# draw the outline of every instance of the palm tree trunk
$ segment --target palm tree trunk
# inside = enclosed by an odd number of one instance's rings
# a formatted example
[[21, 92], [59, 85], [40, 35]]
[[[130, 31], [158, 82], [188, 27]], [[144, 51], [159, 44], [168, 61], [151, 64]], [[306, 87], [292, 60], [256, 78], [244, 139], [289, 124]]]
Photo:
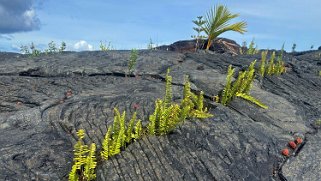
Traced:
[[208, 38], [207, 43], [206, 50], [209, 50], [210, 47], [212, 43], [213, 42], [209, 39], [211, 38]]

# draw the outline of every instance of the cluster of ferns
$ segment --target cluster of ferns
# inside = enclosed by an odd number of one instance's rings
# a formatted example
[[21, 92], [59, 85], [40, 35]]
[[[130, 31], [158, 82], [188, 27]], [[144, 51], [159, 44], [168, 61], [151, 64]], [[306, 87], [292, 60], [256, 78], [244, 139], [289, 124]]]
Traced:
[[268, 51], [263, 51], [261, 54], [261, 62], [260, 66], [259, 73], [263, 78], [266, 75], [270, 75], [268, 76], [275, 75], [280, 75], [286, 72], [285, 65], [284, 66], [284, 61], [282, 60], [283, 54], [283, 50], [280, 51], [282, 52], [278, 55], [276, 63], [274, 60], [275, 58], [275, 52], [273, 52], [271, 56], [269, 61], [266, 61], [266, 56], [267, 58]]
[[187, 76], [185, 78], [183, 97], [182, 101], [178, 104], [172, 101], [172, 78], [169, 74], [169, 69], [166, 75], [166, 82], [165, 95], [164, 99], [157, 99], [155, 102], [155, 109], [153, 114], [149, 116], [148, 133], [151, 135], [162, 135], [166, 134], [174, 129], [180, 123], [184, 122], [186, 118], [207, 118], [213, 116], [212, 114], [208, 113], [207, 108], [205, 108], [203, 103], [204, 99], [202, 90], [199, 95], [192, 93], [190, 87], [190, 83]]
[[71, 181], [75, 181], [92, 180], [96, 178], [95, 169], [97, 164], [96, 159], [96, 147], [95, 143], [92, 143], [89, 148], [88, 146], [84, 144], [83, 140], [85, 133], [84, 129], [80, 129], [77, 133], [78, 140], [76, 144], [74, 146], [74, 163], [71, 170], [69, 174], [69, 180]]
[[[164, 99], [157, 99], [155, 102], [155, 109], [152, 115], [149, 116], [149, 121], [145, 128], [143, 126], [141, 120], [137, 120], [135, 111], [130, 120], [126, 122], [126, 112], [120, 113], [116, 107], [114, 110], [114, 120], [113, 125], [108, 127], [107, 132], [102, 143], [102, 150], [99, 152], [102, 159], [106, 160], [113, 156], [118, 154], [129, 144], [134, 140], [136, 140], [142, 137], [142, 133], [146, 133], [149, 135], [164, 135], [174, 130], [178, 124], [183, 123], [188, 118], [206, 118], [214, 116], [209, 113], [203, 103], [204, 99], [202, 91], [197, 95], [190, 91], [190, 83], [187, 76], [185, 78], [183, 98], [179, 104], [172, 101], [172, 78], [169, 74], [169, 68], [165, 78], [166, 82], [165, 95]], [[96, 146], [93, 142], [89, 148], [84, 144], [82, 140], [84, 137], [84, 130], [81, 129], [77, 132], [78, 140], [74, 147], [74, 164], [70, 173], [69, 174], [69, 180], [72, 181], [85, 180], [87, 181], [96, 179], [95, 168], [97, 164], [95, 154], [96, 150]]]
[[[134, 140], [141, 138], [143, 132], [149, 135], [164, 135], [174, 130], [178, 124], [182, 123], [189, 118], [207, 118], [212, 116], [204, 105], [204, 94], [202, 91], [197, 95], [191, 92], [191, 86], [187, 76], [185, 78], [183, 94], [183, 98], [180, 103], [173, 102], [172, 97], [172, 78], [169, 74], [169, 68], [165, 78], [166, 82], [165, 93], [164, 99], [157, 99], [155, 102], [155, 108], [153, 114], [149, 116], [149, 121], [145, 128], [143, 126], [141, 120], [137, 120], [136, 112], [134, 112], [130, 120], [126, 120], [126, 112], [120, 113], [116, 107], [114, 110], [114, 120], [113, 125], [108, 127], [107, 132], [102, 143], [102, 149], [100, 153], [101, 158], [106, 160], [113, 156], [118, 154], [129, 144]], [[221, 104], [226, 105], [235, 97], [239, 97], [251, 102], [265, 109], [269, 108], [264, 104], [249, 94], [255, 75], [255, 68], [256, 60], [250, 64], [247, 71], [240, 71], [236, 80], [232, 83], [232, 79], [235, 69], [230, 65], [228, 69], [225, 88], [223, 90], [220, 99], [217, 95], [217, 102], [221, 101]], [[78, 140], [74, 147], [74, 163], [68, 179], [72, 181], [94, 180], [96, 177], [95, 172], [95, 168], [97, 164], [96, 159], [96, 146], [93, 142], [90, 146], [84, 145], [82, 140], [84, 137], [84, 130], [81, 129], [77, 132]], [[272, 53], [269, 61], [266, 61], [268, 51], [263, 51], [260, 65], [258, 70], [261, 77], [268, 75], [280, 75], [285, 72], [284, 62], [282, 60], [282, 53], [279, 55], [276, 63], [274, 62], [275, 56], [275, 52]]]
[[[236, 80], [232, 83], [232, 78], [234, 74], [235, 69], [230, 65], [228, 68], [227, 76], [226, 80], [226, 84], [221, 94], [221, 98], [215, 96], [217, 102], [219, 102], [224, 105], [226, 105], [231, 102], [234, 97], [239, 97], [251, 102], [265, 109], [269, 108], [260, 101], [249, 94], [253, 82], [255, 77], [255, 69], [256, 59], [250, 65], [246, 71], [240, 71]], [[270, 60], [266, 62], [266, 57], [269, 51], [263, 51], [261, 55], [261, 63], [258, 71], [262, 78], [266, 75], [280, 75], [285, 72], [285, 68], [284, 63], [282, 59], [283, 55], [283, 51], [280, 52], [282, 53], [278, 56], [277, 63], [274, 62], [275, 56], [275, 52], [272, 53]]]

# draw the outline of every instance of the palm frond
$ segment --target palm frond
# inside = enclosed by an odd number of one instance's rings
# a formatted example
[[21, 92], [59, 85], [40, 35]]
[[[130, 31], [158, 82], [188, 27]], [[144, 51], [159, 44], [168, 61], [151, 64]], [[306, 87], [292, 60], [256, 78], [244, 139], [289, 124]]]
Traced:
[[246, 30], [246, 23], [242, 21], [242, 22], [235, 23], [233, 24], [229, 24], [229, 21], [239, 16], [239, 14], [233, 14], [229, 11], [227, 7], [223, 5], [217, 5], [210, 9], [211, 10], [207, 13], [205, 18], [206, 22], [203, 26], [203, 31], [207, 34], [208, 42], [207, 49], [211, 46], [211, 41], [217, 37], [221, 34], [227, 31], [233, 31], [238, 32], [243, 34]]

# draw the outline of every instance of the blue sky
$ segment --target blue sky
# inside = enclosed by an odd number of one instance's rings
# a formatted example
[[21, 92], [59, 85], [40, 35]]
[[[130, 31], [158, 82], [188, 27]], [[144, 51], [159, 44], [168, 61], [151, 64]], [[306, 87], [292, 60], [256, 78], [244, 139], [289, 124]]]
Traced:
[[218, 3], [227, 5], [231, 12], [241, 14], [235, 21], [243, 20], [248, 23], [248, 32], [241, 34], [233, 32], [224, 33], [220, 37], [230, 38], [240, 44], [244, 41], [250, 42], [254, 38], [259, 48], [280, 49], [284, 41], [286, 50], [290, 51], [293, 43], [297, 45], [296, 50], [308, 50], [313, 44], [315, 49], [321, 46], [321, 0], [272, 0], [268, 1], [254, 0], [227, 0], [223, 1], [197, 0], [124, 0], [50, 0], [44, 1], [38, 0], [0, 0], [0, 51], [19, 51], [19, 47], [34, 42], [39, 49], [44, 49], [51, 40], [59, 44], [63, 41], [67, 43], [67, 50], [98, 50], [100, 41], [110, 43], [116, 49], [130, 49], [134, 48], [145, 49], [150, 39], [157, 45], [170, 44], [176, 41], [189, 39], [194, 34], [192, 21], [198, 16], [203, 15], [213, 6]]

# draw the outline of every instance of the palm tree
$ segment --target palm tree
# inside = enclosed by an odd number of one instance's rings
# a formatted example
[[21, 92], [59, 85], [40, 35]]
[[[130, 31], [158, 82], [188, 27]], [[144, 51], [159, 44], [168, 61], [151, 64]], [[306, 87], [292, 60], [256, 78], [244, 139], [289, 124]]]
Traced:
[[204, 31], [207, 35], [208, 42], [207, 45], [206, 50], [208, 50], [211, 45], [213, 40], [221, 34], [227, 31], [234, 31], [238, 32], [242, 34], [247, 31], [246, 30], [246, 25], [248, 25], [244, 21], [232, 24], [228, 24], [230, 20], [239, 16], [239, 14], [231, 14], [225, 5], [218, 5], [214, 7], [214, 10], [212, 9], [207, 13], [206, 18], [206, 22], [203, 27]]

